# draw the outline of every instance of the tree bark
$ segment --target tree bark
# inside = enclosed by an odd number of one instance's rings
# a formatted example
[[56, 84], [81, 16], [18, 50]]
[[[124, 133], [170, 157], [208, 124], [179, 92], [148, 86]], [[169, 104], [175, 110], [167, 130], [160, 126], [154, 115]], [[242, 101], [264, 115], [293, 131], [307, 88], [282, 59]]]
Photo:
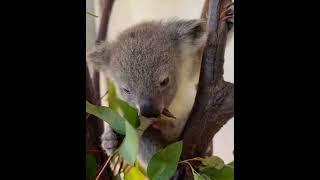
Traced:
[[[112, 10], [113, 4], [114, 4], [114, 0], [101, 0], [101, 4], [103, 5], [101, 15], [100, 23], [96, 41], [96, 44], [98, 44], [106, 40], [108, 29], [109, 21]], [[100, 74], [95, 69], [93, 73], [93, 79], [92, 77], [93, 85], [96, 93], [100, 98], [100, 85], [99, 87], [100, 79]], [[100, 105], [100, 101], [99, 103], [96, 105]]]
[[[224, 81], [223, 76], [223, 72], [224, 56], [229, 23], [225, 18], [227, 15], [222, 13], [226, 11], [226, 7], [232, 3], [231, 0], [207, 0], [204, 5], [202, 16], [207, 20], [207, 29], [209, 33], [207, 42], [204, 48], [203, 53], [201, 68], [198, 90], [196, 96], [195, 102], [190, 116], [182, 135], [183, 143], [184, 143], [183, 148], [182, 159], [188, 159], [196, 157], [203, 157], [215, 134], [233, 117], [234, 111], [234, 87], [232, 83]], [[183, 173], [187, 176], [190, 176], [190, 169], [188, 173]], [[190, 162], [196, 166], [198, 162]], [[188, 180], [188, 177], [183, 178]]]
[[114, 0], [101, 0], [105, 2], [101, 3], [103, 6], [101, 14], [101, 16], [99, 28], [96, 41], [96, 44], [98, 44], [102, 41], [105, 41], [107, 36], [109, 21], [112, 10], [113, 4], [114, 4]]
[[[103, 121], [94, 116], [90, 115], [87, 112], [86, 117], [86, 152], [94, 156], [97, 162], [98, 168], [101, 168], [107, 157], [102, 150], [101, 146], [101, 142], [100, 138], [103, 132], [104, 126]], [[89, 71], [87, 64], [86, 66], [86, 99], [91, 103], [96, 105], [100, 105], [100, 97], [99, 76], [99, 72], [94, 71], [91, 79]], [[96, 44], [106, 39], [110, 15], [113, 7], [114, 0], [101, 0], [106, 2], [102, 3], [104, 5], [98, 33], [97, 35]], [[111, 176], [110, 169], [107, 169], [100, 177], [100, 179], [111, 180]]]
[[[86, 114], [86, 152], [92, 154], [96, 159], [98, 166], [102, 165], [106, 157], [105, 157], [101, 148], [100, 145], [101, 144], [100, 137], [103, 131], [103, 122], [99, 119], [87, 113]], [[99, 102], [99, 98], [96, 94], [94, 90], [93, 84], [89, 73], [88, 67], [86, 65], [86, 100], [87, 100], [91, 103], [96, 104]]]

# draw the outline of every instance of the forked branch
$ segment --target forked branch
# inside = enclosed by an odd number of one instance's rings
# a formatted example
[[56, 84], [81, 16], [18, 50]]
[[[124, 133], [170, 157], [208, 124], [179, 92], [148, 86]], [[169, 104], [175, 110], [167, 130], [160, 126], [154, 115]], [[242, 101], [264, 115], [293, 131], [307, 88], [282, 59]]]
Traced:
[[227, 8], [232, 4], [231, 0], [207, 0], [204, 6], [202, 15], [207, 21], [207, 29], [209, 33], [207, 42], [204, 48], [198, 89], [193, 109], [190, 116], [183, 133], [182, 138], [184, 143], [182, 159], [187, 159], [204, 156], [207, 149], [210, 144], [213, 137], [221, 128], [224, 125], [233, 117], [234, 109], [234, 88], [233, 83], [225, 82], [223, 78], [223, 72], [224, 56], [227, 37], [229, 24], [230, 23], [229, 19], [233, 16], [227, 17], [231, 14], [225, 13]]

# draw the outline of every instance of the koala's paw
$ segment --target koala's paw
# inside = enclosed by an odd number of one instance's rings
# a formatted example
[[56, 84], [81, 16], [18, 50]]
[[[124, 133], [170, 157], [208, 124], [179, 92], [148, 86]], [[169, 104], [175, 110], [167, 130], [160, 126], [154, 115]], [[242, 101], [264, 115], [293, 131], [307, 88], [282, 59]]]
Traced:
[[101, 146], [102, 148], [108, 156], [109, 156], [114, 153], [114, 152], [116, 149], [118, 145], [118, 141], [117, 136], [113, 131], [106, 131], [102, 134], [101, 139]]
[[232, 2], [228, 4], [224, 7], [224, 8], [221, 14], [220, 18], [224, 19], [222, 20], [225, 21], [227, 23], [229, 31], [233, 26], [234, 22], [234, 3]]

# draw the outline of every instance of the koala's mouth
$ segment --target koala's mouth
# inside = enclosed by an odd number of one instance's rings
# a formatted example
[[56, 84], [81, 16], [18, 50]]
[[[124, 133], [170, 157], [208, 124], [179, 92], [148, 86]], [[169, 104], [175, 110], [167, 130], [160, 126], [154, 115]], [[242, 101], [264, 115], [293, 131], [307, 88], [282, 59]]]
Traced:
[[161, 122], [164, 123], [168, 124], [172, 127], [174, 127], [173, 123], [171, 122], [173, 121], [167, 121], [164, 119], [172, 119], [170, 120], [174, 119], [173, 120], [177, 118], [168, 110], [169, 109], [164, 108], [161, 114], [161, 116], [164, 118], [159, 117], [161, 118], [156, 118], [152, 119], [152, 124], [153, 128], [158, 129], [160, 129]]
[[176, 117], [166, 108], [164, 108], [162, 112], [162, 116], [163, 115], [170, 118], [176, 119]]

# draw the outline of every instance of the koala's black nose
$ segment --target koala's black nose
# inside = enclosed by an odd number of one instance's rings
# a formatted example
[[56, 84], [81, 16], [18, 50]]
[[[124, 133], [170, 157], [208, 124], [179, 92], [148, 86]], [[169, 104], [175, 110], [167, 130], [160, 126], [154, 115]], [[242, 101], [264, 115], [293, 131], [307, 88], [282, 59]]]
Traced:
[[142, 116], [149, 118], [154, 118], [159, 117], [161, 113], [159, 109], [160, 108], [158, 108], [153, 105], [149, 103], [144, 103], [146, 104], [142, 104], [140, 107], [140, 112]]

